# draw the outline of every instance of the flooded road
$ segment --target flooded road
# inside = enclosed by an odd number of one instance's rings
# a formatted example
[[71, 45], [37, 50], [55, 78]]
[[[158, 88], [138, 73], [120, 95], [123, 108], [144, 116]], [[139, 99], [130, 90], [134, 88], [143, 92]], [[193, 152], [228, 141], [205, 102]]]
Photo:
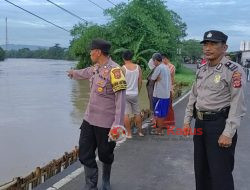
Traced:
[[[78, 144], [79, 128], [89, 96], [89, 86], [88, 81], [76, 81], [68, 79], [66, 72], [68, 69], [75, 66], [75, 62], [56, 60], [22, 59], [8, 59], [0, 64], [0, 184], [9, 181], [14, 177], [27, 175], [38, 166], [43, 166], [53, 159], [61, 157], [65, 151], [71, 151], [74, 146]], [[146, 108], [148, 104], [144, 85], [142, 91], [140, 100], [141, 108]]]

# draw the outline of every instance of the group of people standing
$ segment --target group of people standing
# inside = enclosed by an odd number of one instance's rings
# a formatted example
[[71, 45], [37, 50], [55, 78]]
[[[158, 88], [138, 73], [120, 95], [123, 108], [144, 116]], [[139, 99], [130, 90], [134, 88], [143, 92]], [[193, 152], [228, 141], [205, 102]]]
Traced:
[[[147, 88], [150, 105], [150, 109], [152, 113], [152, 122], [157, 129], [151, 133], [154, 134], [163, 135], [163, 128], [171, 125], [175, 125], [174, 117], [174, 113], [172, 105], [173, 91], [175, 70], [175, 66], [171, 64], [166, 55], [162, 53], [154, 53], [148, 64], [151, 71], [147, 78]], [[142, 122], [140, 113], [139, 102], [139, 93], [141, 89], [142, 85], [142, 71], [139, 65], [132, 62], [133, 54], [130, 50], [124, 51], [122, 56], [124, 64], [121, 68], [125, 76], [127, 85], [126, 94], [125, 121], [124, 119], [125, 126], [128, 132], [127, 138], [132, 138], [131, 125], [131, 121], [130, 116], [132, 116], [138, 129], [138, 135], [142, 137], [145, 135], [142, 132]]]
[[[114, 150], [116, 143], [108, 140], [108, 135], [111, 127], [125, 124], [128, 132], [127, 138], [132, 138], [130, 116], [134, 114], [135, 122], [138, 128], [138, 135], [143, 137], [142, 128], [142, 123], [139, 105], [138, 96], [142, 86], [142, 71], [139, 65], [132, 63], [133, 54], [130, 50], [124, 51], [122, 57], [125, 64], [121, 67], [113, 61], [109, 55], [111, 46], [110, 42], [100, 39], [96, 39], [91, 42], [90, 49], [90, 57], [94, 65], [80, 70], [68, 70], [68, 76], [74, 79], [89, 80], [90, 84], [90, 97], [82, 124], [80, 128], [81, 130], [79, 141], [79, 160], [84, 165], [85, 177], [85, 189], [90, 190], [97, 190], [98, 174], [98, 169], [96, 161], [96, 149], [98, 149], [98, 154], [99, 160], [103, 163], [102, 182], [101, 190], [111, 190], [110, 181], [111, 167], [114, 160]], [[170, 69], [174, 72], [173, 65], [167, 62], [167, 57], [159, 53], [155, 53], [152, 57], [153, 62], [151, 75], [148, 82], [153, 85], [153, 96], [150, 102], [154, 104], [154, 110], [151, 106], [151, 109], [154, 113], [157, 126], [159, 126], [159, 133], [163, 126], [163, 120], [167, 115], [170, 103], [172, 84]], [[165, 58], [166, 64], [162, 63]]]
[[[196, 118], [195, 128], [202, 129], [202, 135], [194, 135], [194, 167], [196, 183], [196, 190], [234, 190], [234, 183], [232, 174], [234, 167], [234, 157], [237, 140], [237, 129], [239, 128], [241, 119], [245, 114], [246, 110], [244, 99], [244, 91], [246, 83], [245, 73], [240, 65], [227, 59], [225, 55], [228, 46], [226, 43], [228, 37], [222, 32], [214, 30], [210, 30], [204, 34], [203, 41], [200, 42], [203, 46], [203, 52], [207, 61], [204, 65], [199, 65], [191, 91], [185, 114], [183, 129], [188, 130], [191, 128], [191, 122], [192, 118]], [[132, 62], [133, 55], [129, 50], [123, 53], [124, 66], [121, 67], [111, 59], [109, 55], [111, 46], [109, 42], [98, 39], [92, 41], [90, 55], [92, 61], [94, 65], [84, 69], [68, 71], [68, 77], [76, 79], [88, 79], [90, 82], [90, 98], [81, 127], [79, 143], [79, 160], [84, 165], [85, 177], [85, 190], [97, 190], [98, 173], [98, 169], [96, 161], [96, 149], [98, 149], [99, 160], [103, 163], [101, 190], [111, 190], [110, 181], [111, 167], [114, 160], [114, 150], [116, 143], [108, 140], [108, 135], [111, 127], [125, 124], [128, 130], [128, 134], [127, 138], [131, 138], [131, 131], [129, 115], [134, 113], [136, 123], [139, 127], [138, 134], [143, 137], [138, 99], [138, 95], [142, 85], [142, 72], [139, 66]], [[157, 127], [155, 131], [156, 134], [161, 134], [168, 114], [172, 110], [171, 105], [173, 96], [174, 68], [169, 62], [165, 54], [158, 53], [153, 54], [149, 65], [152, 70], [148, 77], [147, 86], [151, 110], [153, 112]], [[171, 122], [173, 122], [173, 112]]]

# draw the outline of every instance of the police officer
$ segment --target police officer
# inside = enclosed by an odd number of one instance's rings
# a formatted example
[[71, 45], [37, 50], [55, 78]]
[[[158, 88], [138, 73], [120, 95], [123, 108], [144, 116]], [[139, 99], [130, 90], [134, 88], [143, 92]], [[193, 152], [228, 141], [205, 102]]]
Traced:
[[89, 79], [90, 83], [90, 99], [85, 114], [83, 122], [80, 128], [81, 132], [79, 142], [79, 160], [84, 165], [86, 186], [85, 188], [89, 190], [97, 190], [98, 172], [97, 164], [95, 158], [96, 158], [95, 151], [97, 147], [99, 160], [103, 162], [103, 166], [102, 185], [101, 190], [110, 190], [110, 179], [111, 165], [114, 159], [114, 155], [113, 153], [115, 146], [115, 142], [108, 142], [108, 135], [111, 127], [115, 125], [123, 125], [125, 110], [125, 96], [126, 82], [123, 74], [117, 63], [113, 62], [109, 56], [111, 45], [109, 42], [99, 39], [94, 39], [91, 44], [91, 49], [90, 53], [91, 59], [94, 64], [93, 66], [79, 70], [72, 70], [68, 71], [68, 77], [76, 79]]
[[229, 60], [224, 56], [228, 46], [226, 44], [228, 36], [219, 31], [211, 30], [205, 33], [202, 43], [203, 45], [203, 52], [208, 63], [199, 66], [196, 75], [196, 80], [193, 85], [186, 110], [184, 121], [184, 129], [189, 130], [192, 117], [196, 117], [195, 130], [202, 130], [202, 135], [194, 135], [194, 164], [196, 184], [196, 190], [234, 190], [234, 184], [232, 172], [234, 167], [234, 156], [237, 137], [237, 129], [239, 128], [241, 119], [245, 114], [246, 110], [244, 102], [245, 75], [244, 71], [240, 65]]

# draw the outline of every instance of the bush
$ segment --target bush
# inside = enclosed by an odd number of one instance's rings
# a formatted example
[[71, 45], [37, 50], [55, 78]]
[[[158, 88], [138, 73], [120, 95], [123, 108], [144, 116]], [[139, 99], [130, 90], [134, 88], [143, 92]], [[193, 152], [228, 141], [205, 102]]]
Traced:
[[5, 52], [0, 46], [0, 61], [3, 61], [5, 58]]

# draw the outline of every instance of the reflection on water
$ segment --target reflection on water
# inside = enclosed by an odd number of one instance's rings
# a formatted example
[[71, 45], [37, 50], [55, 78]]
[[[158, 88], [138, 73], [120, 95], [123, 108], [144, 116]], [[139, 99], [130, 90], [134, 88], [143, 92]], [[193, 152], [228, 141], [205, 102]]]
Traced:
[[[88, 81], [76, 81], [68, 79], [66, 72], [69, 68], [74, 67], [75, 62], [52, 60], [26, 59], [8, 59], [0, 64], [0, 158], [0, 184], [10, 180], [14, 177], [26, 175], [38, 166], [43, 166], [53, 159], [58, 158], [66, 151], [70, 151], [74, 146], [78, 144], [79, 129], [88, 100], [89, 94], [89, 86]], [[141, 108], [147, 108], [148, 102], [144, 85], [140, 97]]]
[[78, 80], [72, 82], [72, 89], [71, 100], [74, 107], [74, 109], [71, 114], [74, 123], [78, 124], [79, 118], [83, 119], [85, 109], [87, 106], [87, 105], [89, 98], [89, 81], [87, 80]]

